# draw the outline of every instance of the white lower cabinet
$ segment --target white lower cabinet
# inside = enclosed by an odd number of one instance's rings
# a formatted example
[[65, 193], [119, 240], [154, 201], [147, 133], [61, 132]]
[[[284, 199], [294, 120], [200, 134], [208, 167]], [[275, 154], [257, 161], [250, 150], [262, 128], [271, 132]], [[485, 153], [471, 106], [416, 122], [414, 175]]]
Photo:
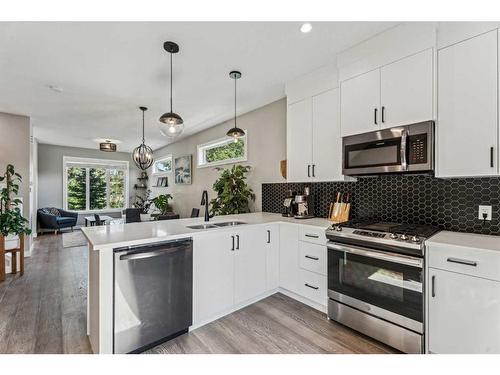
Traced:
[[430, 288], [428, 300], [428, 349], [430, 353], [447, 354], [475, 354], [500, 353], [500, 282], [439, 269], [429, 268], [429, 274]]
[[279, 232], [280, 224], [271, 224], [260, 227], [262, 228], [259, 234], [262, 238], [263, 235], [265, 242], [266, 256], [267, 278], [267, 290], [273, 290], [279, 288], [279, 272], [280, 230]]
[[304, 269], [299, 269], [299, 281], [300, 283], [299, 294], [304, 297], [321, 305], [326, 306], [327, 304], [327, 280], [326, 276], [315, 273]]
[[279, 261], [279, 283], [280, 287], [295, 293], [299, 293], [298, 285], [299, 285], [298, 277], [299, 263], [299, 226], [294, 224], [280, 224], [280, 238]]
[[209, 233], [200, 234], [193, 242], [193, 321], [195, 325], [209, 321], [218, 315], [230, 309], [234, 303], [234, 251], [232, 251], [232, 239], [229, 233], [213, 232]]

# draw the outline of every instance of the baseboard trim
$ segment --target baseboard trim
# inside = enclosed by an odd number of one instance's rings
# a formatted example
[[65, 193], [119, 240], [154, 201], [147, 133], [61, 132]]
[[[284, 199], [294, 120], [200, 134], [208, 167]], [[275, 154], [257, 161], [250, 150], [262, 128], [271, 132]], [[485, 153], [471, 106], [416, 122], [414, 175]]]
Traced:
[[317, 310], [326, 314], [327, 312], [327, 307], [326, 305], [322, 305], [316, 302], [302, 296], [296, 293], [280, 287], [277, 291], [289, 297], [309, 306]]

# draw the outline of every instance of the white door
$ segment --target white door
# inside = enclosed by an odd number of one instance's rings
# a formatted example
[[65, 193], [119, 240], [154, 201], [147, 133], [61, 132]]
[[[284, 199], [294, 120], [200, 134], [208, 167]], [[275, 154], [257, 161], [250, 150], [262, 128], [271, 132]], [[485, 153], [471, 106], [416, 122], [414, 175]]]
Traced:
[[339, 100], [339, 88], [327, 91], [312, 98], [313, 127], [312, 128], [312, 146], [313, 153], [311, 173], [315, 181], [329, 181], [341, 179], [342, 165]]
[[429, 302], [428, 330], [429, 334], [429, 351], [437, 354], [466, 353], [484, 354], [493, 353], [500, 353], [500, 282], [480, 278], [437, 269], [429, 268], [429, 282], [434, 278], [434, 298], [430, 289]]
[[265, 239], [262, 235], [262, 228], [258, 225], [245, 228], [241, 228], [236, 234], [236, 247], [234, 253], [234, 280], [235, 286], [234, 293], [235, 304], [237, 305], [258, 296], [266, 291], [267, 285], [266, 279], [267, 277], [266, 270], [267, 256], [266, 252]]
[[342, 136], [357, 134], [378, 130], [380, 125], [380, 69], [377, 69], [347, 80], [341, 83], [341, 132]]
[[498, 171], [498, 133], [497, 111], [498, 101], [497, 90], [498, 82], [497, 71], [498, 67], [497, 58], [498, 42], [496, 30], [453, 45], [438, 51], [438, 122], [436, 127], [437, 131], [437, 173], [439, 177], [470, 176], [481, 176], [496, 175]]
[[193, 259], [193, 320], [194, 324], [201, 324], [212, 319], [218, 315], [227, 311], [234, 305], [234, 251], [232, 251], [232, 242], [231, 233], [226, 232], [222, 233], [217, 232], [200, 235], [194, 240]]
[[264, 238], [265, 244], [266, 252], [267, 282], [267, 290], [273, 290], [279, 288], [279, 248], [280, 250], [279, 224], [273, 224], [262, 227], [264, 231], [261, 231], [261, 238]]
[[299, 245], [299, 226], [294, 224], [280, 224], [280, 233], [279, 270], [279, 285], [283, 288], [296, 293], [299, 293]]
[[380, 122], [381, 128], [385, 128], [416, 123], [433, 119], [433, 49], [427, 49], [427, 50], [385, 66], [381, 68], [381, 110]]
[[309, 98], [289, 105], [287, 115], [287, 182], [301, 182], [310, 180], [311, 175], [312, 161], [312, 100]]

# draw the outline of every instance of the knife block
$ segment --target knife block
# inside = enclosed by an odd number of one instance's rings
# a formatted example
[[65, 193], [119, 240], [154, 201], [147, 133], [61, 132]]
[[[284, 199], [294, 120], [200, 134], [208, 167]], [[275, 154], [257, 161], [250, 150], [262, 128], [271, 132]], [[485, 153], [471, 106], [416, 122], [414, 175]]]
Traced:
[[349, 203], [332, 202], [330, 205], [330, 213], [328, 219], [328, 220], [333, 222], [334, 223], [341, 223], [349, 220], [350, 208], [351, 204]]

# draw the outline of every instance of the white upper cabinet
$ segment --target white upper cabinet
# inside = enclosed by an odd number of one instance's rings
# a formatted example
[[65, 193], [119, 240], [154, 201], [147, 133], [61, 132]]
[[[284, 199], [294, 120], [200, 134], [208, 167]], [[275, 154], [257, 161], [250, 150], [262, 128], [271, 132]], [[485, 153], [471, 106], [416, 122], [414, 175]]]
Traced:
[[313, 120], [312, 133], [312, 169], [311, 173], [314, 180], [319, 181], [337, 180], [342, 178], [342, 157], [340, 127], [339, 100], [339, 89], [333, 89], [312, 97], [312, 116]]
[[311, 176], [312, 161], [312, 100], [308, 98], [298, 102], [288, 105], [287, 122], [287, 178], [288, 182], [300, 182], [309, 180]]
[[379, 108], [380, 106], [380, 68], [341, 82], [341, 132], [342, 136], [357, 134], [379, 130], [380, 118]]
[[498, 96], [498, 60], [497, 55], [498, 51], [497, 30], [489, 32], [450, 46], [438, 51], [438, 113], [437, 136], [437, 177], [480, 176], [498, 175], [498, 120], [497, 116]]
[[428, 49], [414, 55], [392, 63], [381, 68], [381, 97], [380, 120], [380, 127], [385, 128], [416, 123], [433, 119], [433, 49]]

